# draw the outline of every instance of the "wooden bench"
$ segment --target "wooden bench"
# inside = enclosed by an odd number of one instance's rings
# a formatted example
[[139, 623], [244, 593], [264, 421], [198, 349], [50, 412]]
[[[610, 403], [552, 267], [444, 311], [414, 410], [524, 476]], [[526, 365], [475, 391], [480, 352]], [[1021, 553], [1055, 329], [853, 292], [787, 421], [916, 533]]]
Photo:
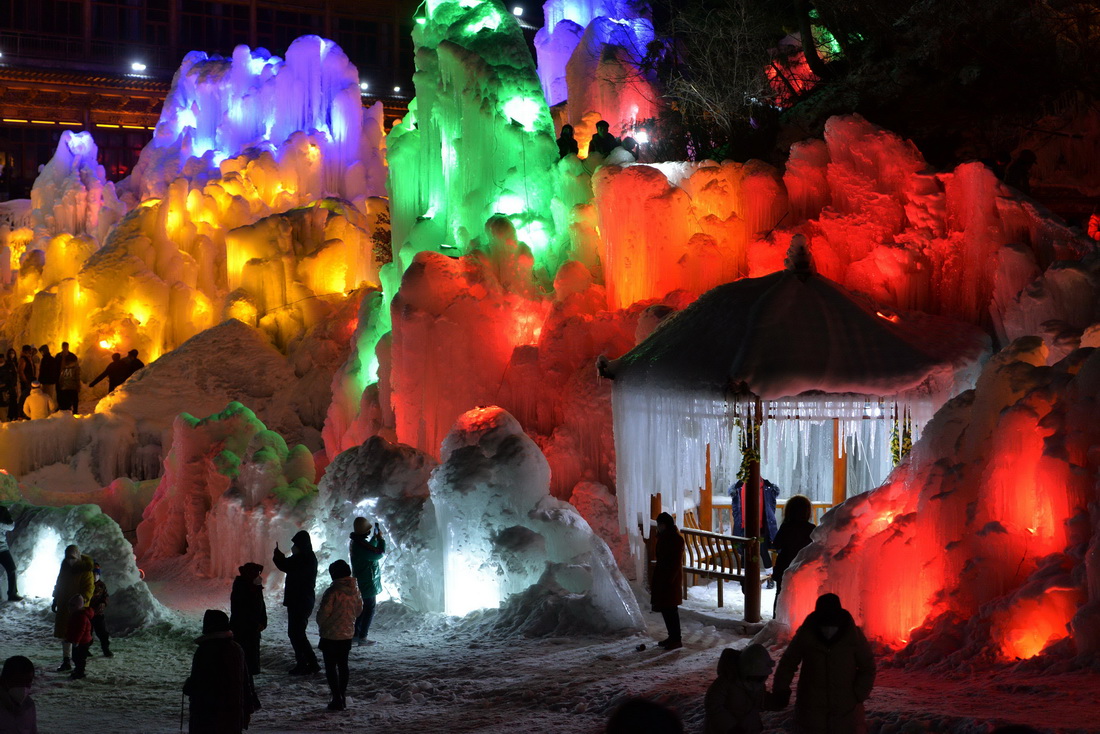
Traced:
[[744, 582], [745, 577], [741, 559], [750, 542], [749, 538], [721, 534], [698, 529], [693, 513], [689, 511], [684, 515], [684, 527], [679, 530], [685, 541], [683, 568], [684, 597], [687, 597], [687, 575], [718, 580], [718, 607], [724, 606], [724, 581]]

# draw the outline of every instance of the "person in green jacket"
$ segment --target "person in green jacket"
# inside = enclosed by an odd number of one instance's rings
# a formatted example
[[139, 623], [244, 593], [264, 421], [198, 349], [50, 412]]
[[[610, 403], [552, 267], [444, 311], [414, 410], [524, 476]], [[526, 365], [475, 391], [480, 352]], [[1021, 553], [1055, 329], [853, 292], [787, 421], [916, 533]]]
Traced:
[[349, 551], [352, 569], [363, 603], [363, 609], [355, 621], [355, 635], [357, 646], [375, 644], [366, 638], [375, 612], [377, 594], [382, 592], [380, 561], [385, 552], [385, 541], [378, 523], [374, 524], [372, 534], [369, 520], [363, 517], [357, 517], [354, 522], [354, 531], [350, 536]]

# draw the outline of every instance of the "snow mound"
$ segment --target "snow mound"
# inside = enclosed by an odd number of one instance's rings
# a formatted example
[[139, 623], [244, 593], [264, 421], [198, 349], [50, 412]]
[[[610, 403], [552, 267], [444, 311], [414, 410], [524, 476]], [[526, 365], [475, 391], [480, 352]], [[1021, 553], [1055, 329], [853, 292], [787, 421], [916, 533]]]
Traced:
[[88, 504], [59, 507], [40, 507], [22, 503], [7, 505], [17, 523], [12, 535], [11, 552], [19, 561], [22, 594], [33, 597], [51, 597], [56, 576], [67, 545], [74, 544], [101, 565], [103, 577], [110, 593], [110, 614], [106, 617], [112, 632], [121, 633], [171, 620], [173, 616], [153, 596], [142, 578], [131, 546], [116, 523], [96, 506]]
[[1100, 516], [1097, 512], [1100, 432], [1095, 417], [1100, 406], [1100, 350], [1080, 349], [1049, 368], [1046, 349], [1038, 336], [1016, 340], [987, 364], [974, 389], [950, 401], [930, 422], [908, 458], [882, 487], [851, 499], [828, 514], [784, 580], [779, 617], [793, 625], [802, 621], [820, 593], [836, 592], [872, 640], [901, 651], [900, 658], [914, 665], [936, 665], [954, 670], [961, 664], [1038, 658], [1033, 665], [1094, 664], [1100, 654], [1100, 564]]
[[599, 538], [572, 505], [549, 496], [549, 468], [546, 459], [512, 416], [498, 407], [471, 409], [460, 418], [442, 445], [443, 463], [433, 471], [429, 485], [442, 539], [445, 610], [452, 614], [463, 614], [478, 608], [495, 606], [505, 599], [503, 615], [510, 628], [545, 635], [567, 626], [573, 633], [642, 629], [643, 623], [637, 603], [605, 542]]
[[289, 449], [283, 438], [263, 424], [251, 410], [233, 401], [221, 412], [200, 420], [184, 412], [174, 422], [172, 446], [165, 461], [165, 473], [137, 529], [137, 554], [143, 561], [183, 557], [199, 576], [232, 578], [240, 565], [267, 558], [276, 542], [290, 537], [311, 513], [316, 495], [313, 455], [301, 444]]

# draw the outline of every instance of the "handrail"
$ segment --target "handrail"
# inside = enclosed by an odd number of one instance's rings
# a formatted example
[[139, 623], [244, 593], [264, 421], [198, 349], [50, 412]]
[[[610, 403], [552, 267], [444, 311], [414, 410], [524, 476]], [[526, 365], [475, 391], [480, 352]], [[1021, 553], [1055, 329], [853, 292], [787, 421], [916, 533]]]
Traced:
[[720, 539], [728, 539], [743, 542], [748, 542], [751, 538], [723, 534], [691, 528], [681, 528], [679, 532], [683, 535], [688, 534]]

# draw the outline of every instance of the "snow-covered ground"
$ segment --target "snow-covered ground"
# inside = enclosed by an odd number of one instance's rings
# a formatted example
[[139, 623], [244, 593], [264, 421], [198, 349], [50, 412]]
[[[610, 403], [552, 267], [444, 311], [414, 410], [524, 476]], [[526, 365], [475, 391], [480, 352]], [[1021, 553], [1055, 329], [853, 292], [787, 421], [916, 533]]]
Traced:
[[[661, 652], [647, 636], [522, 639], [496, 637], [486, 632], [495, 613], [476, 613], [459, 623], [440, 616], [412, 615], [391, 604], [382, 606], [371, 635], [378, 645], [353, 649], [347, 712], [327, 712], [328, 693], [323, 674], [293, 679], [284, 674], [293, 662], [278, 599], [268, 598], [271, 621], [262, 644], [263, 673], [256, 679], [263, 710], [255, 714], [250, 732], [373, 731], [404, 732], [598, 732], [615, 706], [627, 696], [646, 696], [664, 701], [682, 715], [688, 731], [703, 731], [702, 701], [722, 647], [746, 645], [752, 629], [737, 621], [740, 596], [727, 589], [725, 612], [714, 613], [714, 587], [693, 589], [683, 611], [685, 648], [671, 653]], [[52, 670], [60, 661], [59, 644], [52, 637], [52, 616], [44, 599], [0, 604], [0, 624], [6, 631], [2, 655], [29, 655], [40, 671], [34, 686], [41, 731], [171, 732], [180, 730], [181, 685], [187, 675], [202, 612], [207, 606], [227, 606], [229, 583], [172, 580], [151, 584], [163, 603], [179, 612], [178, 624], [165, 624], [116, 640], [114, 659], [91, 658], [86, 681], [75, 682]], [[868, 706], [873, 732], [989, 732], [994, 724], [1023, 723], [1050, 732], [1100, 732], [1100, 704], [1094, 694], [1100, 678], [1085, 671], [1037, 678], [1025, 670], [1007, 668], [988, 674], [953, 677], [883, 667]], [[783, 731], [790, 711], [766, 715], [770, 730]], [[658, 615], [646, 613], [650, 637], [659, 637], [664, 630]]]

